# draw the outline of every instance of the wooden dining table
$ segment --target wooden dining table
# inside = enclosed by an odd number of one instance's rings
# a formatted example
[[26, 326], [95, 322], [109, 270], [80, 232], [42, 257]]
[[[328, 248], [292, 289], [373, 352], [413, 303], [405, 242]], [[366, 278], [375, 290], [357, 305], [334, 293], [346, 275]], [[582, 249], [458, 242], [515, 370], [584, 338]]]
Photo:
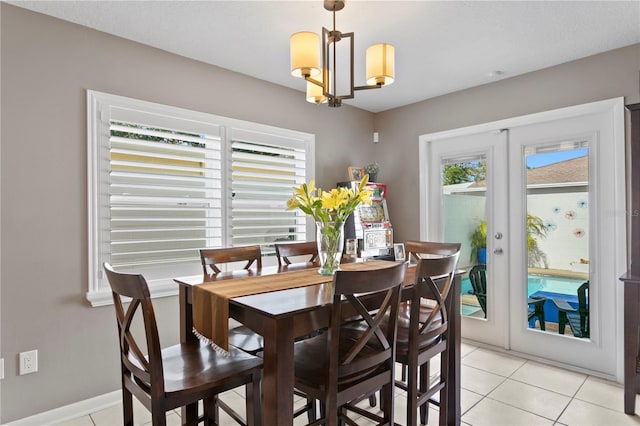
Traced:
[[[294, 341], [328, 325], [332, 300], [331, 277], [325, 283], [230, 298], [228, 315], [262, 336], [264, 340], [262, 397], [263, 425], [281, 426], [293, 424], [294, 354]], [[313, 268], [317, 269], [317, 264], [302, 263], [283, 266], [264, 266], [260, 268], [225, 272], [213, 275], [205, 274], [175, 278], [175, 282], [179, 284], [180, 336], [182, 343], [199, 338], [193, 332], [193, 287], [207, 283], [280, 274], [285, 281], [288, 273]], [[462, 271], [456, 274], [449, 313], [451, 332], [450, 338], [448, 376], [449, 380], [447, 425], [459, 425], [461, 416], [460, 403], [460, 346], [461, 342], [460, 325], [460, 288]], [[407, 271], [403, 299], [410, 298], [415, 271], [414, 265], [410, 265]], [[197, 406], [190, 406], [183, 409], [183, 424], [197, 418]], [[341, 269], [354, 270], [365, 267], [362, 262], [341, 264]], [[371, 262], [379, 262], [382, 268], [388, 261], [374, 260], [367, 262], [366, 268], [374, 266]]]

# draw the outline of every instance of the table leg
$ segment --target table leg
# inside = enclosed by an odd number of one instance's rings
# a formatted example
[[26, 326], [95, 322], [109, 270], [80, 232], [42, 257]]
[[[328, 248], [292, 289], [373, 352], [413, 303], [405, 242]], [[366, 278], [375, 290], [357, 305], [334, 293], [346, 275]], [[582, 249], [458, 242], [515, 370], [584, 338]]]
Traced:
[[268, 426], [293, 425], [294, 350], [293, 320], [290, 318], [279, 320], [270, 320], [265, 324], [264, 335], [263, 394], [263, 425]]
[[637, 307], [640, 306], [640, 291], [638, 283], [625, 282], [624, 285], [624, 385], [624, 410], [626, 414], [635, 414], [635, 407], [636, 395], [638, 391], [637, 364], [640, 340], [639, 340], [640, 314]]
[[[188, 293], [192, 289], [188, 289], [183, 286], [179, 286], [179, 292], [178, 296], [180, 313], [180, 342], [185, 343], [189, 341], [197, 339], [197, 337], [192, 333], [193, 327], [192, 304], [188, 302]], [[194, 403], [181, 408], [181, 417], [184, 425], [196, 423], [198, 418], [198, 404]]]
[[179, 299], [180, 331], [180, 341], [184, 343], [195, 340], [198, 338], [193, 334], [193, 305], [188, 301], [189, 293], [192, 289], [184, 286], [179, 286], [178, 301]]
[[449, 316], [451, 330], [448, 352], [449, 363], [448, 380], [449, 382], [447, 399], [448, 403], [447, 410], [447, 425], [454, 426], [459, 426], [461, 422], [461, 379], [460, 375], [461, 363], [461, 355], [460, 351], [461, 345], [461, 328], [460, 305], [461, 277], [458, 273], [454, 279], [453, 287], [451, 290], [453, 294]]

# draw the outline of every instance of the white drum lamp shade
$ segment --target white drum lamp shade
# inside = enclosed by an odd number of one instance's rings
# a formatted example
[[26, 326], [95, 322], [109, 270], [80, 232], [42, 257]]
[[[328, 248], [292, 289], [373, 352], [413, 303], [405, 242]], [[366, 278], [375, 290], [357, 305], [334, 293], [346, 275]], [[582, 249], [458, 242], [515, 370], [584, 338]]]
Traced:
[[394, 79], [394, 73], [395, 53], [393, 45], [382, 43], [381, 44], [371, 45], [366, 51], [366, 72], [367, 84], [372, 85], [387, 85], [393, 83]]
[[320, 74], [319, 58], [320, 56], [320, 40], [318, 34], [311, 32], [299, 32], [292, 35], [290, 39], [291, 74], [296, 77], [313, 76]]

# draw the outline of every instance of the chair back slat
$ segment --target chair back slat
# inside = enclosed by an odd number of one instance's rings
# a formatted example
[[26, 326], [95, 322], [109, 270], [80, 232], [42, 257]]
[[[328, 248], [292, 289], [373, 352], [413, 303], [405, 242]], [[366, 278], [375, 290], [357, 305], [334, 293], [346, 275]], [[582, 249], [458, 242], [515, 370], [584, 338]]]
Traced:
[[292, 263], [289, 257], [304, 256], [310, 255], [310, 258], [306, 262], [313, 262], [317, 261], [318, 252], [317, 247], [317, 243], [313, 240], [308, 242], [292, 242], [288, 243], [280, 242], [276, 242], [275, 245], [276, 255], [280, 266], [288, 265]]
[[[394, 345], [400, 293], [407, 267], [407, 263], [399, 263], [391, 267], [366, 271], [337, 271], [334, 277], [334, 293], [329, 340], [330, 371], [338, 373], [336, 378], [360, 374], [388, 363], [388, 368], [392, 368], [394, 357]], [[351, 322], [358, 318], [364, 329], [349, 345], [340, 347], [340, 335], [345, 316]], [[389, 319], [389, 327], [382, 331], [381, 325], [386, 315]], [[329, 384], [338, 382], [330, 380]]]
[[448, 313], [456, 268], [460, 252], [436, 258], [421, 257], [417, 264], [415, 286], [412, 298], [412, 306], [420, 306], [424, 297], [436, 302], [430, 305], [431, 309], [426, 318], [420, 318], [420, 315], [412, 315], [410, 321], [410, 339], [419, 347], [428, 344], [444, 334], [448, 329]]
[[200, 256], [204, 274], [217, 274], [221, 272], [217, 265], [228, 263], [246, 261], [246, 263], [243, 269], [249, 269], [255, 263], [257, 268], [262, 268], [262, 254], [259, 244], [253, 246], [233, 247], [227, 248], [205, 249], [200, 249]]
[[460, 251], [461, 244], [457, 243], [425, 242], [427, 241], [405, 241], [405, 252], [408, 260], [412, 263], [416, 263], [423, 254], [441, 255], [450, 255]]
[[[161, 354], [161, 350], [156, 320], [147, 283], [143, 276], [138, 274], [128, 274], [116, 272], [111, 265], [105, 262], [104, 269], [111, 287], [116, 314], [122, 362], [123, 368], [141, 385], [145, 387], [154, 395], [163, 395], [164, 389], [163, 364]], [[141, 315], [144, 325], [145, 339], [138, 339], [131, 329], [134, 320]], [[125, 311], [125, 297], [131, 299], [128, 307]]]

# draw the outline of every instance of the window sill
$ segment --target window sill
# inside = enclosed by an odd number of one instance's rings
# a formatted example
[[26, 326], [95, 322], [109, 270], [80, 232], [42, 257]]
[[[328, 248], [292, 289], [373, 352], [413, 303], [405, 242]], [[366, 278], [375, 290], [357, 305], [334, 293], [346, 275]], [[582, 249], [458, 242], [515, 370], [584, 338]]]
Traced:
[[[178, 288], [176, 282], [167, 282], [163, 283], [159, 282], [156, 284], [149, 283], [149, 288], [152, 298], [170, 297], [178, 295]], [[86, 297], [92, 307], [97, 307], [102, 306], [113, 305], [112, 293], [110, 288], [105, 288], [97, 291], [87, 292]]]

